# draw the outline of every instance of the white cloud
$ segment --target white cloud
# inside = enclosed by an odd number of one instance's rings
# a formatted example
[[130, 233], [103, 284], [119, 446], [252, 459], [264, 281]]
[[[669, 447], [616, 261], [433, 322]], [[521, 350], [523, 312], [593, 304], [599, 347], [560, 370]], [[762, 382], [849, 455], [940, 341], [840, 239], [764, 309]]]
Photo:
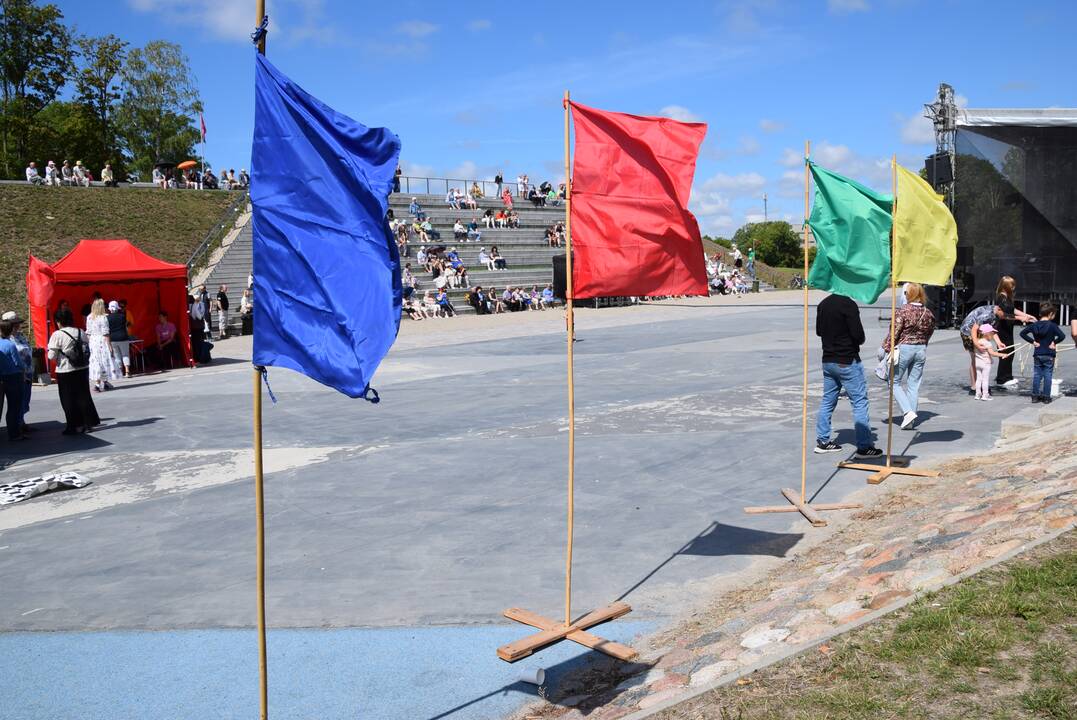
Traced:
[[415, 163], [402, 159], [400, 164], [403, 174], [410, 177], [436, 177], [435, 168], [430, 165]]
[[491, 29], [494, 23], [488, 19], [477, 19], [470, 21], [467, 25], [468, 29], [474, 32], [478, 32]]
[[667, 117], [682, 122], [689, 122], [693, 123], [702, 122], [702, 119], [685, 107], [677, 105], [670, 105], [662, 108], [659, 112], [659, 116]]
[[434, 33], [438, 30], [438, 26], [427, 21], [415, 20], [399, 22], [395, 27], [396, 32], [401, 33], [415, 39], [426, 37]]
[[745, 155], [755, 155], [759, 153], [761, 147], [757, 139], [751, 136], [742, 136], [740, 139], [737, 150], [738, 154]]
[[137, 12], [160, 14], [168, 24], [199, 28], [215, 38], [249, 43], [249, 36], [254, 28], [253, 14], [246, 4], [234, 2], [220, 2], [216, 0], [189, 0], [183, 3], [159, 3], [152, 0], [128, 0], [129, 6]]
[[781, 122], [764, 118], [759, 121], [759, 126], [762, 131], [769, 134], [780, 132], [785, 129], [785, 124]]
[[730, 235], [738, 226], [734, 219], [734, 202], [739, 199], [756, 198], [761, 195], [768, 180], [755, 171], [733, 175], [718, 173], [693, 188], [689, 205], [697, 217], [704, 232], [709, 234]]
[[748, 196], [758, 194], [766, 185], [766, 178], [756, 172], [752, 172], [730, 175], [720, 172], [705, 180], [699, 187], [702, 194], [714, 192], [727, 193], [731, 196]]
[[796, 167], [804, 164], [804, 156], [802, 152], [789, 148], [787, 148], [782, 151], [782, 156], [780, 160], [781, 164], [787, 167]]
[[[128, 5], [137, 12], [158, 15], [169, 25], [196, 28], [215, 39], [247, 44], [255, 25], [253, 14], [247, 4], [231, 0], [184, 0], [180, 2], [162, 3], [155, 0], [128, 0]], [[290, 45], [302, 42], [311, 42], [321, 45], [341, 44], [342, 38], [335, 26], [326, 19], [325, 0], [277, 0], [270, 9], [269, 42], [282, 41]]]
[[760, 212], [752, 212], [744, 214], [744, 223], [760, 223], [765, 222], [768, 218], [764, 213]]
[[831, 13], [842, 14], [856, 12], [863, 12], [871, 9], [866, 0], [827, 0], [828, 9]]
[[935, 140], [934, 130], [932, 122], [928, 118], [922, 115], [914, 115], [907, 118], [898, 115], [901, 124], [900, 131], [900, 138], [903, 143], [915, 145], [928, 144], [934, 144]]

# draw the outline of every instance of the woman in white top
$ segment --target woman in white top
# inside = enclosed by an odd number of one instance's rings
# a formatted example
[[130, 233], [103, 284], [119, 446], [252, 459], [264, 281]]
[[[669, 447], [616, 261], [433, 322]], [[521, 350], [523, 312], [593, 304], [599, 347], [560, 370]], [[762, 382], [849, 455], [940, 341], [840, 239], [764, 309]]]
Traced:
[[56, 312], [54, 318], [59, 329], [54, 332], [48, 341], [48, 358], [56, 362], [56, 373], [59, 397], [66, 419], [66, 426], [63, 434], [70, 435], [89, 431], [93, 427], [101, 423], [90, 393], [88, 372], [89, 356], [87, 336], [73, 325], [73, 314], [68, 308]]
[[109, 382], [114, 376], [108, 320], [104, 302], [100, 297], [93, 301], [90, 314], [87, 318], [86, 325], [86, 333], [89, 337], [90, 356], [89, 361], [89, 379], [93, 384], [94, 391], [99, 392], [113, 387]]

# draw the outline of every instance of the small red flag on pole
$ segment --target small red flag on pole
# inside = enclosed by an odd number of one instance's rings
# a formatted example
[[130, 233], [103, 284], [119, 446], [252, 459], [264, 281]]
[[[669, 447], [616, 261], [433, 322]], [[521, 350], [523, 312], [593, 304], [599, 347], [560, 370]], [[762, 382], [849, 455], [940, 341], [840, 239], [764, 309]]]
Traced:
[[200, 113], [201, 142], [205, 143], [207, 130], [203, 115]]
[[704, 123], [685, 123], [662, 117], [646, 117], [602, 111], [571, 102], [576, 136], [572, 183], [571, 217], [573, 237], [573, 295], [578, 298], [624, 296], [708, 295], [707, 278], [699, 226], [687, 207], [699, 149], [708, 128]]

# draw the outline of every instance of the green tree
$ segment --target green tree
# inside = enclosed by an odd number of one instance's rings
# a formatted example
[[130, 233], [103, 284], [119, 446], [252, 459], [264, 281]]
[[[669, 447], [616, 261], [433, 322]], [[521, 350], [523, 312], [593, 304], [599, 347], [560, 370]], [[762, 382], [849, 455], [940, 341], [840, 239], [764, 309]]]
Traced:
[[105, 162], [113, 162], [116, 174], [120, 175], [118, 145], [113, 119], [116, 103], [122, 98], [117, 81], [125, 60], [128, 43], [111, 34], [100, 37], [80, 37], [77, 41], [81, 62], [74, 79], [78, 101], [85, 107], [97, 127], [96, 135], [97, 140], [91, 152], [84, 153], [84, 159], [94, 168], [102, 167]]
[[200, 135], [192, 120], [193, 115], [201, 111], [202, 105], [189, 68], [189, 62], [178, 45], [164, 41], [152, 41], [143, 48], [131, 50], [121, 71], [122, 83], [122, 96], [115, 119], [131, 165], [147, 175], [159, 157], [180, 160], [191, 154]]
[[72, 164], [81, 159], [97, 178], [104, 161], [97, 156], [100, 141], [96, 120], [82, 103], [74, 102], [54, 101], [41, 110], [35, 117], [34, 130], [26, 147], [30, 158], [41, 158], [43, 164], [46, 160], [55, 160], [58, 166], [65, 160], [69, 160]]
[[66, 82], [71, 66], [72, 51], [70, 33], [62, 21], [64, 15], [54, 4], [39, 6], [32, 0], [0, 0], [0, 103], [0, 149], [3, 175], [9, 178], [18, 176], [21, 164], [30, 160], [28, 146], [35, 127], [35, 116], [53, 100]]
[[732, 240], [745, 254], [750, 248], [755, 247], [757, 259], [764, 263], [773, 267], [796, 267], [802, 264], [803, 251], [801, 241], [788, 222], [780, 221], [772, 221], [760, 223], [748, 223], [736, 231]]

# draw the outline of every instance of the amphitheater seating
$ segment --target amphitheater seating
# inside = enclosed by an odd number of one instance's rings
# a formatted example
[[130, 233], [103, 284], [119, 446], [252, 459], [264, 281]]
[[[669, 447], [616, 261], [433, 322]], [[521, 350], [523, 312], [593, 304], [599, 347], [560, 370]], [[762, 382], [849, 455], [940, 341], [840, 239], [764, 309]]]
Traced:
[[[543, 287], [552, 281], [552, 257], [564, 250], [549, 247], [544, 237], [545, 228], [564, 219], [564, 207], [535, 208], [525, 199], [513, 200], [521, 221], [518, 229], [482, 229], [481, 241], [453, 241], [452, 225], [458, 217], [466, 223], [473, 217], [480, 218], [486, 209], [501, 209], [502, 202], [490, 199], [479, 200], [479, 210], [453, 210], [446, 205], [444, 196], [392, 193], [389, 204], [397, 218], [409, 218], [408, 208], [412, 197], [417, 197], [430, 221], [441, 234], [440, 243], [456, 248], [467, 267], [472, 286], [495, 287], [501, 292], [506, 286]], [[230, 331], [234, 334], [239, 332], [238, 306], [252, 265], [252, 241], [251, 226], [249, 221], [212, 271], [206, 283], [212, 297], [220, 284], [228, 284], [231, 304]], [[509, 265], [507, 270], [488, 271], [478, 260], [479, 247], [497, 246]], [[413, 241], [410, 246], [412, 256], [401, 261], [413, 263], [413, 270], [423, 290], [434, 287], [433, 282], [413, 259], [420, 244]], [[459, 315], [473, 313], [474, 309], [465, 302], [466, 288], [449, 289], [450, 298]]]

